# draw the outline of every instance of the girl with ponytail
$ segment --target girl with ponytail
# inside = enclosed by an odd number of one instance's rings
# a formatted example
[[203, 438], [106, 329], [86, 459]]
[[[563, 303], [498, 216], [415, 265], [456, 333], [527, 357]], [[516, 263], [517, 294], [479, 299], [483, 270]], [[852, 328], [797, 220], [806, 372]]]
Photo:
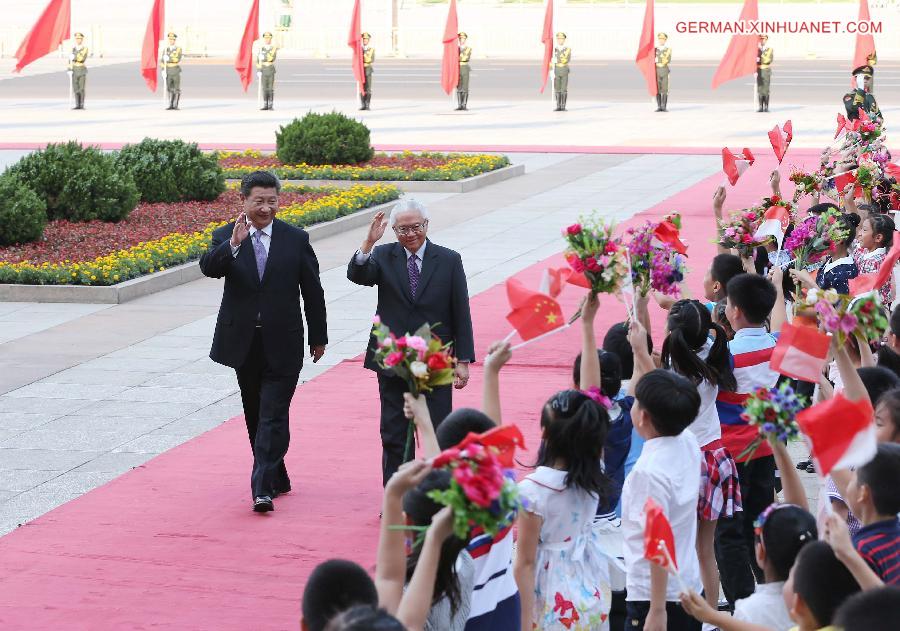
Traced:
[[543, 408], [541, 415], [542, 442], [535, 470], [518, 484], [524, 507], [518, 516], [518, 544], [514, 570], [521, 597], [522, 630], [609, 629], [608, 616], [611, 604], [610, 565], [623, 569], [616, 559], [618, 552], [606, 549], [607, 541], [593, 523], [599, 500], [605, 496], [608, 482], [600, 463], [609, 425], [608, 411], [580, 390], [565, 390], [554, 395]]
[[708, 310], [698, 300], [680, 300], [673, 305], [669, 312], [666, 329], [667, 333], [661, 351], [662, 367], [681, 375], [696, 385], [701, 398], [700, 412], [688, 429], [695, 435], [702, 451], [700, 495], [698, 501], [698, 526], [697, 549], [704, 588], [707, 600], [714, 607], [717, 603], [719, 588], [719, 576], [714, 550], [714, 538], [718, 517], [730, 517], [742, 509], [737, 466], [732, 456], [721, 441], [721, 429], [715, 401], [720, 390], [734, 391], [737, 385], [732, 368], [732, 358], [727, 346], [727, 335], [720, 325], [714, 323]]

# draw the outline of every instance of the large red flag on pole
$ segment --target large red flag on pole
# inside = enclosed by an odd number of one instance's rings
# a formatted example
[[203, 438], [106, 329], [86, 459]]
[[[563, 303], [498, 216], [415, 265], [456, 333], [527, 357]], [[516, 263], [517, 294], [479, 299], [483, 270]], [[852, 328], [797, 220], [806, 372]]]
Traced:
[[655, 47], [654, 0], [646, 0], [644, 19], [636, 59], [636, 64], [644, 77], [650, 96], [656, 96], [658, 92], [655, 65]]
[[459, 70], [458, 21], [456, 0], [451, 0], [449, 8], [442, 41], [443, 49], [441, 83], [443, 90], [449, 95], [459, 82]]
[[355, 0], [351, 21], [347, 44], [352, 50], [352, 67], [354, 76], [357, 82], [357, 90], [361, 95], [365, 79], [364, 64], [361, 37], [362, 30], [361, 23], [361, 13], [360, 0]]
[[542, 81], [540, 93], [543, 93], [546, 86], [553, 54], [554, 44], [553, 19], [554, 19], [553, 10], [554, 0], [547, 0], [542, 32], [541, 40], [544, 46], [544, 54], [542, 70]]
[[[716, 88], [723, 83], [747, 75], [754, 74], [757, 70], [757, 59], [759, 43], [759, 34], [736, 34], [731, 37], [729, 45], [717, 69], [712, 82], [712, 87]], [[745, 0], [739, 19], [743, 22], [758, 21], [758, 0]]]
[[71, 18], [71, 7], [70, 0], [50, 0], [35, 24], [22, 41], [15, 55], [17, 62], [13, 72], [20, 72], [26, 66], [38, 59], [52, 52], [66, 40], [70, 38]]
[[158, 83], [159, 44], [162, 38], [165, 20], [165, 0], [154, 0], [154, 4], [148, 21], [143, 43], [141, 58], [141, 73], [150, 90], [156, 92]]
[[[853, 69], [868, 63], [868, 57], [875, 54], [875, 47], [874, 38], [871, 33], [865, 34], [857, 33], [855, 47], [855, 51], [853, 63]], [[858, 22], [865, 22], [867, 23], [871, 21], [868, 4], [868, 0], [860, 0], [859, 7]]]
[[234, 66], [240, 77], [244, 91], [246, 92], [252, 80], [253, 70], [253, 43], [259, 39], [259, 0], [252, 0], [252, 3], [238, 52], [236, 57]]

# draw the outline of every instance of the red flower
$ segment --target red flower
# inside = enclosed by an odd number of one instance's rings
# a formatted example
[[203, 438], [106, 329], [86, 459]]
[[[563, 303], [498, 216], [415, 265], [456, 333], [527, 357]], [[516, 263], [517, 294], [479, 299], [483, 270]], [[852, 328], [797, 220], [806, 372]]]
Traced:
[[406, 337], [405, 336], [398, 338], [396, 341], [396, 345], [398, 349], [403, 349], [407, 348], [407, 344]]
[[762, 400], [769, 400], [770, 396], [769, 390], [765, 388], [759, 388], [756, 393], [758, 398]]
[[449, 367], [449, 363], [448, 358], [442, 353], [434, 353], [428, 358], [427, 363], [428, 368], [433, 371], [445, 369]]
[[601, 267], [598, 263], [595, 257], [590, 257], [585, 261], [585, 265], [588, 271], [594, 272], [598, 272], [603, 271]]
[[384, 360], [385, 366], [391, 367], [396, 365], [402, 362], [404, 358], [404, 354], [401, 352], [392, 352], [386, 356]]
[[433, 468], [438, 469], [442, 468], [454, 461], [458, 460], [460, 456], [460, 450], [457, 448], [449, 448], [436, 457], [433, 462]]
[[464, 459], [453, 471], [453, 476], [462, 489], [468, 500], [481, 507], [486, 508], [499, 496], [503, 485], [503, 477], [501, 469], [497, 466], [496, 461], [493, 457], [488, 457], [478, 463], [478, 468], [477, 472], [473, 470], [471, 464]]
[[608, 254], [614, 254], [618, 249], [617, 245], [614, 242], [610, 241], [606, 243], [605, 253]]
[[871, 313], [874, 309], [874, 304], [871, 302], [865, 302], [861, 307], [861, 311], [866, 314], [867, 314]]
[[775, 420], [776, 416], [775, 410], [771, 408], [767, 408], [764, 413], [765, 418], [767, 421], [771, 421]]
[[781, 201], [781, 198], [777, 195], [772, 195], [770, 199], [770, 202], [774, 205]]
[[568, 235], [573, 236], [580, 234], [582, 231], [582, 226], [576, 223], [567, 227], [566, 231]]
[[580, 258], [574, 253], [566, 254], [566, 260], [570, 266], [575, 272], [579, 273], [583, 273], [585, 269], [584, 265]]

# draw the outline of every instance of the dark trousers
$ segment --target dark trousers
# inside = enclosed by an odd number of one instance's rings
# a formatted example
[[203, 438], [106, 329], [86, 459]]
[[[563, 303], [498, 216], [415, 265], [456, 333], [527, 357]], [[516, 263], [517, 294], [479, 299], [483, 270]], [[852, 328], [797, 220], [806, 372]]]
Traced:
[[[667, 631], [700, 631], [702, 626], [700, 622], [685, 612], [679, 602], [666, 602]], [[626, 606], [626, 618], [625, 629], [629, 631], [642, 631], [650, 609], [650, 601], [627, 601]]]
[[249, 353], [243, 365], [236, 370], [249, 438], [254, 458], [251, 480], [252, 497], [275, 496], [290, 489], [290, 481], [283, 461], [289, 446], [289, 407], [299, 379], [299, 374], [281, 375], [273, 373], [266, 362], [260, 329], [256, 329]]
[[746, 598], [755, 591], [755, 583], [764, 581], [764, 576], [755, 559], [754, 521], [774, 500], [775, 478], [775, 458], [771, 455], [737, 464], [743, 509], [730, 518], [719, 518], [715, 535], [715, 552], [724, 593], [728, 601], [732, 604], [738, 599]]
[[[389, 376], [378, 373], [378, 379], [381, 408], [380, 430], [383, 449], [382, 466], [384, 485], [404, 461], [404, 451], [410, 421], [404, 416], [404, 393], [408, 392], [405, 380], [395, 376]], [[452, 409], [452, 386], [442, 386], [425, 395], [433, 425], [435, 430]], [[414, 447], [411, 454], [414, 458]]]

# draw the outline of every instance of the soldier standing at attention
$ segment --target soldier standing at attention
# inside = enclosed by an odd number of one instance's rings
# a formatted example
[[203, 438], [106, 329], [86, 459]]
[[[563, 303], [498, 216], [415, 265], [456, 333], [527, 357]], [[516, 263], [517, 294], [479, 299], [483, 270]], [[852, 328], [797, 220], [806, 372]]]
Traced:
[[566, 46], [565, 43], [567, 38], [565, 33], [559, 31], [556, 35], [557, 45], [554, 51], [554, 90], [556, 98], [556, 107], [554, 111], [566, 111], [567, 91], [569, 74], [570, 70], [569, 65], [571, 57], [571, 48]]
[[457, 87], [458, 105], [457, 110], [467, 110], [467, 102], [469, 91], [470, 68], [469, 63], [471, 57], [472, 51], [471, 47], [467, 45], [467, 34], [463, 32], [458, 33], [459, 51], [459, 75]]
[[85, 64], [90, 50], [83, 44], [84, 34], [77, 31], [74, 35], [75, 44], [72, 49], [68, 66], [68, 71], [70, 75], [75, 103], [74, 110], [84, 110], [86, 77], [87, 69]]
[[164, 49], [162, 57], [163, 66], [166, 73], [166, 86], [169, 96], [169, 106], [165, 109], [170, 110], [175, 110], [179, 109], [179, 105], [181, 92], [181, 70], [180, 63], [183, 55], [182, 48], [176, 45], [177, 36], [173, 31], [167, 34], [168, 42], [168, 46]]
[[260, 48], [257, 58], [258, 77], [260, 78], [264, 104], [261, 110], [273, 110], [274, 100], [275, 63], [277, 52], [277, 47], [272, 44], [272, 32], [263, 33], [264, 43]]
[[855, 89], [844, 95], [843, 99], [848, 119], [855, 120], [859, 118], [859, 108], [863, 109], [870, 118], [881, 121], [883, 118], [874, 96], [871, 92], [871, 88], [874, 69], [868, 65], [864, 65], [853, 70], [852, 74], [855, 81]]
[[758, 112], [769, 112], [769, 104], [771, 73], [771, 65], [773, 61], [773, 49], [767, 44], [768, 36], [762, 34], [759, 38], [757, 61], [757, 94], [759, 105]]
[[361, 34], [361, 38], [363, 54], [364, 76], [363, 92], [361, 96], [361, 105], [360, 110], [370, 110], [372, 83], [373, 65], [375, 58], [375, 48], [369, 45], [371, 37], [369, 33], [365, 32]]
[[657, 37], [658, 45], [655, 49], [655, 60], [657, 84], [657, 112], [666, 112], [669, 83], [669, 66], [672, 54], [670, 48], [667, 44], [668, 37], [665, 33], [660, 32]]

